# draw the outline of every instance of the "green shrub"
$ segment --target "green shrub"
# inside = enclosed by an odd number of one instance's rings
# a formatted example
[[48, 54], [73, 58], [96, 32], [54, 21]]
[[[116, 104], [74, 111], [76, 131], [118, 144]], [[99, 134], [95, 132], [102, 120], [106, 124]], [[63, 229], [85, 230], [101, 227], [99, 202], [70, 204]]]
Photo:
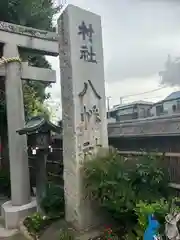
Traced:
[[148, 215], [154, 214], [156, 218], [162, 227], [158, 230], [162, 233], [161, 234], [164, 232], [165, 216], [168, 214], [169, 210], [169, 203], [164, 199], [160, 199], [160, 200], [153, 203], [149, 203], [141, 201], [136, 205], [135, 212], [137, 216], [138, 219], [138, 223], [134, 230], [139, 238], [143, 237], [143, 235], [148, 225]]
[[180, 208], [173, 203], [177, 200], [176, 199], [175, 197], [171, 202], [168, 202], [168, 201], [164, 199], [159, 199], [161, 200], [151, 203], [149, 203], [141, 201], [136, 205], [135, 212], [137, 216], [138, 220], [138, 223], [134, 230], [139, 238], [140, 239], [142, 239], [144, 232], [148, 225], [148, 215], [154, 214], [155, 217], [158, 221], [160, 223], [159, 234], [161, 234], [161, 236], [164, 236], [165, 224], [165, 217], [171, 212], [180, 212]]
[[40, 213], [36, 213], [31, 216], [28, 217], [24, 220], [24, 224], [27, 228], [29, 232], [35, 239], [39, 237], [44, 230], [57, 218], [64, 216], [64, 190], [58, 186], [53, 184], [48, 184], [47, 187], [46, 192], [46, 196], [42, 199], [41, 206], [47, 216], [42, 216]]
[[130, 171], [130, 178], [132, 183], [133, 191], [134, 189], [136, 195], [136, 199], [143, 200], [151, 202], [153, 202], [160, 199], [160, 198], [164, 198], [166, 199], [171, 196], [170, 195], [170, 188], [168, 187], [169, 179], [168, 174], [168, 170], [163, 164], [164, 162], [163, 155], [162, 158], [149, 154], [150, 155], [145, 155], [137, 157], [135, 161], [135, 166], [132, 167]]
[[74, 240], [75, 239], [73, 235], [74, 234], [72, 234], [68, 231], [63, 230], [62, 228], [60, 231], [59, 238], [59, 240]]
[[64, 216], [64, 189], [63, 189], [56, 185], [52, 184], [48, 184], [47, 187], [46, 192], [46, 196], [42, 199], [41, 204], [42, 209], [43, 209], [48, 216], [55, 217], [59, 217]]
[[36, 239], [40, 236], [41, 232], [48, 226], [50, 225], [51, 221], [50, 219], [38, 213], [33, 214], [32, 216], [28, 216], [24, 221], [24, 225], [25, 225], [29, 233]]
[[127, 229], [133, 229], [138, 223], [139, 219], [137, 213], [136, 205], [144, 201], [148, 204], [155, 202], [162, 198], [166, 199], [169, 194], [167, 170], [162, 165], [163, 161], [151, 155], [147, 156], [141, 156], [132, 159], [131, 157], [127, 158], [119, 155], [117, 151], [113, 149], [109, 149], [103, 155], [99, 153], [90, 161], [86, 162], [84, 168], [84, 174], [86, 190], [90, 198], [99, 202], [100, 206], [109, 212], [113, 218], [119, 221], [119, 224], [123, 225]]

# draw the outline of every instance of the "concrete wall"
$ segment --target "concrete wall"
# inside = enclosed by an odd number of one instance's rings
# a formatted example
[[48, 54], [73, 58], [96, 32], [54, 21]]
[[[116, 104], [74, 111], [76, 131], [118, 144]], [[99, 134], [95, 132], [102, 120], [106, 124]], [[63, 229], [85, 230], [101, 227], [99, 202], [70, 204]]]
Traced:
[[165, 136], [176, 135], [180, 135], [180, 114], [174, 114], [172, 115], [162, 116], [149, 118], [139, 119], [127, 121], [108, 124], [108, 136], [112, 138], [115, 137], [119, 138], [120, 137], [135, 137], [140, 136], [138, 137], [151, 136]]

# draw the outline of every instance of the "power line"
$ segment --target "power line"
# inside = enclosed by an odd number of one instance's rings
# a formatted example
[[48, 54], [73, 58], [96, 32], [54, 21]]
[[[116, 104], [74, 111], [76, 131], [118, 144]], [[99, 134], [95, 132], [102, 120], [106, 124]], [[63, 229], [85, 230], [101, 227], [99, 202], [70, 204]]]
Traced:
[[158, 88], [153, 90], [140, 93], [127, 95], [122, 96], [121, 98], [123, 98], [135, 96], [146, 94], [155, 92], [165, 88], [167, 88], [167, 86], [163, 86], [165, 87]]
[[125, 95], [121, 97], [120, 98], [120, 102], [121, 106], [123, 103], [123, 99], [126, 98], [131, 97], [138, 96], [146, 94], [155, 92], [161, 90], [165, 88], [167, 88], [167, 86], [164, 86], [162, 87], [148, 91], [140, 93], [134, 94]]

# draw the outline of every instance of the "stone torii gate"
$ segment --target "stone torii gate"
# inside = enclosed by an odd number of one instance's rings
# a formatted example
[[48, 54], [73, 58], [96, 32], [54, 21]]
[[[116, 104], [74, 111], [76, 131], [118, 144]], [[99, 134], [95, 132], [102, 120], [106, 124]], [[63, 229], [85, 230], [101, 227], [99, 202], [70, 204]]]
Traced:
[[58, 34], [40, 30], [0, 22], [0, 43], [4, 44], [3, 49], [3, 56], [6, 60], [11, 59], [0, 72], [5, 78], [8, 125], [9, 155], [10, 161], [12, 201], [5, 203], [2, 207], [2, 211], [7, 228], [17, 228], [20, 219], [27, 215], [29, 211], [34, 210], [36, 203], [30, 200], [29, 175], [27, 153], [26, 138], [17, 134], [16, 131], [24, 127], [24, 114], [22, 88], [21, 80], [24, 79], [47, 81], [55, 79], [55, 72], [50, 70], [34, 68], [18, 61], [11, 61], [13, 57], [19, 59], [19, 55], [18, 48], [26, 49], [47, 55], [57, 56], [59, 54], [60, 60], [62, 109], [63, 117], [63, 149], [64, 171], [64, 182], [66, 221], [72, 223], [75, 228], [80, 230], [88, 228], [99, 223], [98, 209], [94, 209], [90, 201], [86, 199], [84, 192], [83, 181], [81, 169], [86, 156], [96, 152], [99, 147], [108, 147], [105, 96], [104, 69], [102, 38], [101, 18], [97, 15], [69, 4], [63, 11], [58, 21]]
[[16, 228], [20, 218], [26, 215], [28, 210], [34, 210], [36, 204], [34, 200], [31, 200], [30, 192], [29, 175], [27, 148], [27, 140], [25, 136], [20, 136], [16, 131], [25, 125], [22, 85], [22, 80], [29, 80], [49, 82], [56, 82], [56, 72], [52, 70], [39, 68], [28, 66], [28, 63], [24, 62], [20, 63], [19, 53], [19, 49], [24, 49], [47, 55], [56, 56], [58, 55], [58, 43], [57, 34], [45, 31], [25, 27], [3, 22], [0, 22], [0, 41], [3, 45], [3, 56], [0, 67], [0, 76], [5, 77], [5, 88], [7, 112], [8, 134], [10, 168], [11, 184], [11, 201], [4, 204], [2, 208], [2, 213], [4, 217], [7, 228]]

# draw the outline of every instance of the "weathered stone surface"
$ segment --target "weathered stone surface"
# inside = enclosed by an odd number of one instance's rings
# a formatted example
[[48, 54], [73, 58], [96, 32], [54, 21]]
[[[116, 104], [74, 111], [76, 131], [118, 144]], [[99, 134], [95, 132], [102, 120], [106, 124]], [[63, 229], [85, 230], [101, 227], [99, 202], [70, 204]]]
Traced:
[[37, 51], [45, 55], [59, 56], [58, 55], [58, 42], [57, 40], [58, 38], [56, 33], [47, 31], [30, 28], [13, 24], [4, 22], [0, 22], [0, 43], [13, 43], [22, 48], [30, 49], [32, 51]]
[[20, 225], [20, 221], [21, 221], [26, 217], [29, 215], [30, 215], [35, 212], [36, 212], [37, 209], [36, 204], [36, 199], [31, 199], [31, 201], [27, 204], [19, 206], [13, 206], [11, 201], [9, 201], [3, 204], [1, 210], [3, 219], [5, 220], [5, 225], [6, 229], [18, 229]]
[[167, 116], [137, 120], [127, 121], [119, 123], [112, 123], [108, 124], [108, 134], [109, 138], [117, 137], [121, 137], [142, 136], [164, 136], [169, 135], [167, 136], [176, 135], [180, 135], [180, 116], [178, 113], [177, 115]]
[[[6, 67], [6, 79], [5, 83], [6, 89], [6, 103], [7, 113], [8, 133], [9, 155], [10, 162], [11, 184], [11, 191], [12, 203], [14, 206], [18, 206], [23, 205], [29, 203], [30, 199], [30, 194], [29, 171], [28, 163], [27, 146], [27, 141], [26, 136], [20, 136], [16, 131], [24, 126], [25, 122], [24, 110], [23, 99], [22, 84], [20, 70], [20, 62], [11, 62]], [[4, 49], [4, 56], [7, 58], [14, 56], [18, 56], [18, 49], [16, 45], [12, 44], [5, 44]]]
[[0, 65], [0, 77], [4, 76], [2, 77], [4, 77], [6, 72], [5, 71], [5, 66], [4, 65]]
[[43, 30], [41, 30], [24, 26], [20, 25], [12, 24], [13, 23], [4, 22], [0, 21], [0, 31], [3, 31], [13, 33], [19, 34], [32, 37], [48, 40], [53, 41], [58, 41], [58, 35], [54, 32], [50, 32]]
[[[22, 61], [20, 71], [21, 75], [21, 79], [24, 80], [28, 80], [39, 81], [55, 83], [56, 81], [56, 72], [55, 70], [40, 68], [29, 66], [28, 63]], [[0, 76], [6, 76], [6, 72], [5, 65], [0, 65]]]
[[[10, 61], [3, 65], [0, 66], [0, 77], [5, 77], [5, 86], [8, 130], [9, 155], [10, 163], [11, 187], [11, 201], [3, 204], [2, 209], [5, 224], [7, 228], [17, 228], [20, 219], [28, 215], [30, 211], [36, 210], [36, 201], [31, 202], [30, 195], [29, 172], [27, 149], [27, 140], [25, 135], [19, 135], [16, 131], [24, 127], [25, 122], [22, 86], [22, 80], [36, 80], [50, 82], [55, 82], [56, 78], [56, 72], [49, 69], [40, 69], [28, 66], [27, 63], [21, 63], [17, 61]], [[55, 33], [45, 31], [12, 24], [4, 22], [0, 22], [0, 43], [3, 43], [3, 57], [7, 60], [12, 60], [12, 58], [19, 58], [19, 48], [27, 49], [33, 52], [40, 53], [40, 54], [56, 56], [59, 54], [59, 47], [57, 34]]]
[[[107, 128], [106, 118], [105, 97], [103, 55], [101, 20], [99, 16], [69, 4], [60, 17], [58, 25], [59, 33], [61, 81], [63, 120], [63, 147], [64, 169], [65, 196], [66, 206], [66, 220], [72, 223], [76, 228], [81, 229], [89, 227], [96, 222], [90, 202], [85, 197], [82, 180], [82, 174], [80, 169], [89, 150], [96, 151], [99, 146], [108, 147]], [[85, 29], [85, 33], [80, 31]]]
[[26, 80], [42, 81], [44, 82], [55, 83], [56, 81], [56, 72], [55, 70], [40, 68], [30, 66], [29, 67], [27, 63], [22, 63], [21, 68], [21, 79]]

